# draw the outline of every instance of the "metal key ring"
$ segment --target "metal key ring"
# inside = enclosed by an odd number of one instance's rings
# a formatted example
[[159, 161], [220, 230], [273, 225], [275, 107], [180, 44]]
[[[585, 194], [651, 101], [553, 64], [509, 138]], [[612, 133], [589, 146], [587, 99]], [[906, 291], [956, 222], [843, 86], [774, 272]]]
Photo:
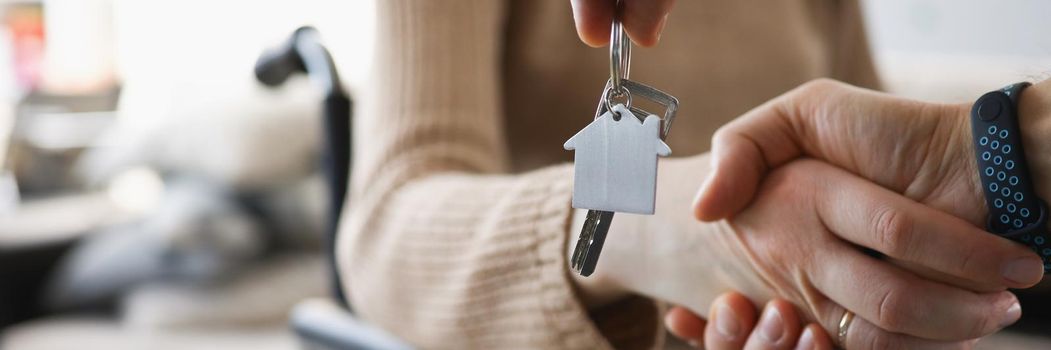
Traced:
[[631, 44], [630, 40], [624, 33], [623, 27], [620, 21], [614, 18], [612, 24], [610, 42], [610, 78], [612, 82], [612, 91], [615, 96], [625, 92], [621, 80], [628, 79], [630, 71], [631, 51]]
[[[622, 92], [618, 94], [610, 86], [603, 95], [603, 99], [607, 110], [613, 112], [611, 113], [617, 114], [617, 112], [614, 112], [613, 106], [615, 105], [613, 102], [613, 98], [624, 96], [625, 99], [624, 106], [630, 109], [632, 105], [632, 96], [630, 91], [622, 86]], [[612, 81], [611, 83], [608, 85], [612, 85]]]

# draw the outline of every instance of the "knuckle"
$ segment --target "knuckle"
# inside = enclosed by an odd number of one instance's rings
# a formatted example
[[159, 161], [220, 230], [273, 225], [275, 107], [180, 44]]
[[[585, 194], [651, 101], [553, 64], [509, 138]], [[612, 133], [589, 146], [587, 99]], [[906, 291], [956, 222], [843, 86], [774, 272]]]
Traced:
[[[967, 309], [968, 311], [967, 315], [961, 318], [969, 321], [965, 327], [961, 327], [966, 333], [961, 335], [961, 339], [976, 339], [990, 334], [1002, 328], [1000, 322], [1004, 312], [1002, 300], [1004, 293], [983, 294], [978, 300], [971, 300], [966, 304], [977, 305], [981, 307]], [[1011, 296], [1012, 300], [1015, 297]]]
[[909, 252], [914, 234], [914, 223], [908, 215], [901, 211], [891, 207], [882, 206], [875, 210], [873, 217], [873, 232], [876, 236], [879, 247], [872, 247], [888, 255], [895, 257], [902, 258], [906, 257]]
[[887, 288], [880, 297], [876, 310], [876, 322], [879, 327], [890, 332], [902, 332], [906, 330], [906, 326], [903, 320], [909, 319], [903, 314], [907, 309], [905, 304], [906, 300], [900, 292], [901, 288]]
[[805, 94], [820, 93], [829, 91], [840, 87], [843, 84], [833, 79], [823, 77], [810, 80], [799, 87], [797, 91], [800, 93]]
[[972, 321], [967, 333], [961, 336], [966, 339], [970, 339], [982, 337], [994, 329], [995, 325], [993, 320], [989, 317], [983, 315], [975, 318], [977, 320]]
[[963, 244], [963, 251], [958, 254], [953, 255], [957, 257], [954, 274], [963, 275], [977, 271], [982, 271], [985, 266], [979, 263], [981, 252], [973, 246], [968, 244]]
[[717, 144], [721, 141], [725, 141], [726, 139], [732, 131], [732, 128], [730, 124], [726, 124], [717, 128], [712, 137], [713, 143]]
[[728, 146], [730, 142], [734, 139], [734, 127], [731, 123], [720, 127], [715, 131], [712, 137], [712, 146], [713, 150], [715, 149], [722, 148]]
[[805, 83], [783, 95], [779, 100], [778, 106], [786, 115], [791, 116], [809, 118], [815, 118], [824, 114], [823, 111], [827, 108], [843, 100], [841, 96], [849, 91], [846, 84], [827, 78], [818, 78]]

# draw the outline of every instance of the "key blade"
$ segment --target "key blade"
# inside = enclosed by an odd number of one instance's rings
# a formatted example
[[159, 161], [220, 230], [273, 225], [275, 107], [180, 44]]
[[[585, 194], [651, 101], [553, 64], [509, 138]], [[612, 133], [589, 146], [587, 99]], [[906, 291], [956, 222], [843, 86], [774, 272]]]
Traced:
[[613, 217], [613, 212], [594, 210], [588, 210], [585, 221], [577, 240], [571, 260], [571, 266], [574, 271], [581, 275], [586, 277], [591, 275], [594, 271]]
[[580, 272], [586, 258], [599, 221], [599, 211], [593, 210], [588, 210], [585, 220], [578, 237], [571, 260], [571, 266], [576, 272]]

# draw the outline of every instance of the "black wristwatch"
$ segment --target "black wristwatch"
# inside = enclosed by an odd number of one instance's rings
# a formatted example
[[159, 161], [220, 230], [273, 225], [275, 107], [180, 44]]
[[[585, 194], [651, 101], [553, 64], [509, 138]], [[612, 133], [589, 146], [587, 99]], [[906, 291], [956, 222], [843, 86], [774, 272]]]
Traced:
[[1027, 165], [1018, 122], [1018, 102], [1020, 93], [1030, 83], [1018, 83], [984, 94], [974, 104], [971, 111], [972, 132], [979, 173], [988, 210], [987, 230], [993, 233], [1027, 245], [1043, 258], [1045, 274], [1051, 270], [1051, 243], [1047, 230], [1048, 212], [1047, 203], [1036, 195]]

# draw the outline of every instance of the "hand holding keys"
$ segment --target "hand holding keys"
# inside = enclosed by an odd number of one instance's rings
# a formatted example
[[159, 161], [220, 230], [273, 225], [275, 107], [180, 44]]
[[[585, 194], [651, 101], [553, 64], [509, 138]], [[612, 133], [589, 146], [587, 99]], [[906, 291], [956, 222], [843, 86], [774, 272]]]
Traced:
[[[575, 164], [573, 208], [589, 209], [571, 259], [571, 267], [585, 277], [593, 273], [614, 213], [623, 212], [642, 214], [653, 214], [656, 185], [657, 157], [670, 155], [671, 150], [663, 141], [667, 136], [678, 105], [677, 98], [645, 85], [627, 79], [630, 62], [630, 40], [625, 36], [620, 22], [614, 19], [610, 46], [611, 76], [604, 89], [598, 105], [594, 121], [567, 141], [563, 147], [575, 151]], [[631, 104], [632, 98], [646, 99], [666, 108], [663, 119]], [[625, 99], [623, 103], [614, 103], [617, 98]]]

